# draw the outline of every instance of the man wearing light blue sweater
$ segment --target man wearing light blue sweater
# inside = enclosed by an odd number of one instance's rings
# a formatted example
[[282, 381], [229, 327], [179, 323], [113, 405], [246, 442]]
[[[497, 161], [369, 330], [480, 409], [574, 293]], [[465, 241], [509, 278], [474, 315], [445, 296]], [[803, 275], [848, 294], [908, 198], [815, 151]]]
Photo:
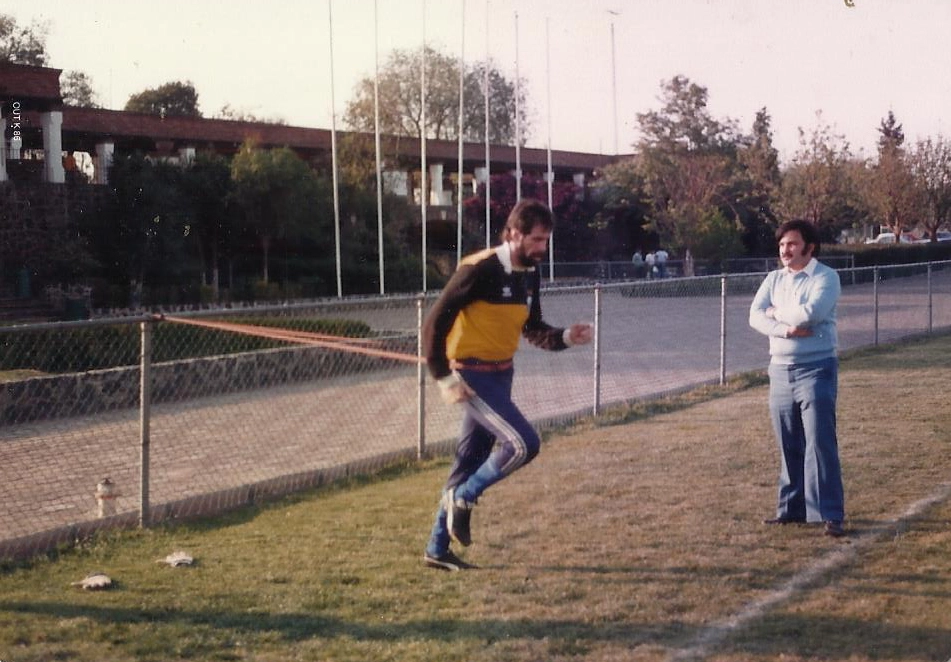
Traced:
[[825, 534], [835, 537], [843, 536], [844, 497], [836, 431], [836, 403], [838, 374], [836, 308], [841, 289], [837, 271], [816, 261], [820, 248], [819, 234], [814, 225], [803, 219], [783, 223], [776, 232], [782, 268], [769, 273], [760, 286], [751, 305], [749, 319], [751, 327], [768, 337], [771, 360], [768, 371], [770, 380], [769, 405], [773, 428], [781, 450], [781, 465], [776, 516], [765, 523], [823, 522]]

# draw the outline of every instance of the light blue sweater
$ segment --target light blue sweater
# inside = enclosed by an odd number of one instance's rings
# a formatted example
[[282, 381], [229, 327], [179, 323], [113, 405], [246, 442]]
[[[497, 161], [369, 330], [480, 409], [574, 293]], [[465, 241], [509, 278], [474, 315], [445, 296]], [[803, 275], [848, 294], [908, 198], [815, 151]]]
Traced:
[[[837, 344], [836, 317], [836, 307], [841, 290], [840, 280], [836, 271], [813, 258], [801, 271], [794, 273], [784, 268], [770, 272], [759, 287], [750, 307], [749, 323], [752, 328], [769, 337], [770, 363], [782, 365], [807, 363], [835, 356]], [[787, 337], [787, 331], [799, 327], [808, 327], [813, 335], [806, 337]], [[771, 307], [772, 315], [766, 314]]]

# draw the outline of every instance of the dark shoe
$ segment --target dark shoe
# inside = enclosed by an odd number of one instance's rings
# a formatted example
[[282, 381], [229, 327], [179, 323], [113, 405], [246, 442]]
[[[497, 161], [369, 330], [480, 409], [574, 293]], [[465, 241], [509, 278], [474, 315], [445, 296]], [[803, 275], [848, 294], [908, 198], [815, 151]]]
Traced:
[[467, 546], [471, 545], [471, 536], [470, 527], [471, 511], [474, 504], [461, 499], [457, 499], [453, 497], [454, 490], [450, 490], [445, 493], [444, 500], [444, 505], [447, 515], [447, 525], [451, 538], [462, 546]]
[[456, 571], [468, 569], [474, 569], [478, 567], [467, 563], [455, 555], [451, 550], [447, 550], [445, 553], [437, 557], [426, 553], [423, 558], [425, 565], [431, 568], [439, 569], [449, 571]]
[[842, 522], [837, 520], [830, 520], [825, 522], [824, 534], [831, 537], [841, 537], [845, 535], [845, 531], [842, 525]]
[[805, 523], [805, 518], [799, 518], [784, 516], [773, 518], [764, 520], [763, 523], [769, 525], [782, 525], [794, 523]]

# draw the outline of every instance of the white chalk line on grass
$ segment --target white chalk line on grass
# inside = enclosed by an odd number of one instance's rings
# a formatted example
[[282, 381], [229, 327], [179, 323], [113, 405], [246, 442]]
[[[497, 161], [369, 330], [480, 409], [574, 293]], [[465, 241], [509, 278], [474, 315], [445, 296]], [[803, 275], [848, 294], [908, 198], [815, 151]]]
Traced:
[[838, 547], [805, 568], [794, 576], [782, 586], [745, 606], [742, 610], [724, 620], [711, 624], [698, 633], [687, 647], [673, 650], [667, 658], [670, 662], [681, 662], [703, 659], [711, 653], [711, 649], [721, 643], [731, 634], [736, 632], [749, 623], [765, 615], [769, 610], [798, 594], [835, 570], [842, 567], [851, 561], [859, 554], [887, 535], [894, 535], [901, 530], [906, 521], [920, 516], [930, 508], [951, 498], [951, 482], [942, 484], [933, 494], [910, 505], [905, 512], [888, 524], [886, 532], [879, 531], [848, 538], [849, 544]]

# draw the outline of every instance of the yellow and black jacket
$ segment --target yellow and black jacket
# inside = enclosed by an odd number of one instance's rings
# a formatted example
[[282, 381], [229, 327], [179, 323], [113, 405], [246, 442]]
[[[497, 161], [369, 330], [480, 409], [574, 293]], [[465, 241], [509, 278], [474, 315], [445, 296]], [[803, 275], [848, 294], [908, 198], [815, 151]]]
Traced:
[[490, 362], [511, 360], [518, 347], [520, 335], [536, 346], [550, 350], [562, 350], [567, 347], [563, 338], [564, 329], [552, 327], [543, 321], [539, 302], [540, 274], [536, 268], [526, 270], [513, 268], [509, 245], [504, 243], [497, 247], [484, 250], [464, 258], [431, 310], [423, 326], [423, 346], [430, 372], [434, 378], [439, 379], [451, 373], [450, 360], [475, 359]]

